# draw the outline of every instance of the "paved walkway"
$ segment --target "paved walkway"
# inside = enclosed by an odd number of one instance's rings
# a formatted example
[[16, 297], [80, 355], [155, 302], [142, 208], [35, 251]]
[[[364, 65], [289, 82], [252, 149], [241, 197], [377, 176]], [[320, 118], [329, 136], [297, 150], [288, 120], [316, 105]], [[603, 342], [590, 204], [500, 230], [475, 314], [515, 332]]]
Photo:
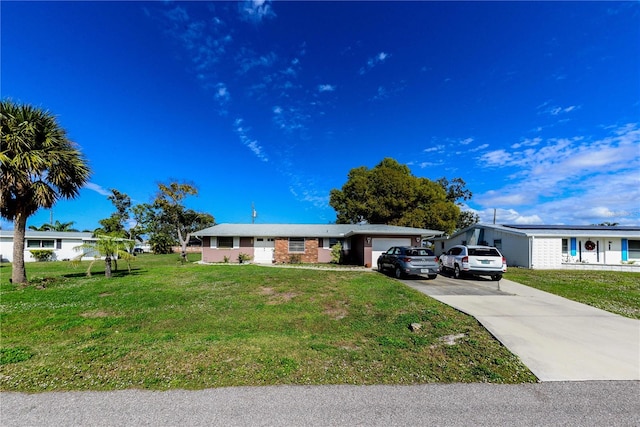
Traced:
[[474, 317], [510, 350], [520, 358], [541, 381], [626, 380], [640, 380], [640, 321], [623, 317], [504, 279], [498, 282], [467, 280], [460, 280], [439, 276], [435, 281], [405, 280], [406, 284], [442, 302]]

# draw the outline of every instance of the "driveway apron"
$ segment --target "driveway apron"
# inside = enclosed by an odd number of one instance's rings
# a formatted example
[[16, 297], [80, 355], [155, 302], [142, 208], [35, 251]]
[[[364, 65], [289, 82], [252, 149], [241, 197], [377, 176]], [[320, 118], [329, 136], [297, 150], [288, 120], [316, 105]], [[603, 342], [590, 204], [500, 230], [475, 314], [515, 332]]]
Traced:
[[491, 333], [512, 352], [542, 381], [621, 380], [640, 380], [640, 321], [617, 315], [504, 279], [498, 282], [467, 280], [458, 280], [439, 276], [435, 281], [417, 280], [403, 280], [407, 285], [465, 313], [474, 317]]

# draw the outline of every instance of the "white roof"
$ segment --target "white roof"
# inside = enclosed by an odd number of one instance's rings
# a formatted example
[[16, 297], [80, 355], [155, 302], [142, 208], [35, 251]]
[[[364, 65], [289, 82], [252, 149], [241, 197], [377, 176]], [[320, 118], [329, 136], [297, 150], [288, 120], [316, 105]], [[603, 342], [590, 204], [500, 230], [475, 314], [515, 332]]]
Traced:
[[[25, 232], [25, 238], [32, 239], [64, 239], [83, 240], [87, 240], [92, 238], [93, 234], [92, 232], [72, 232], [50, 231], [38, 231], [27, 229]], [[0, 230], [0, 237], [8, 237], [13, 238], [14, 234], [14, 230]]]
[[584, 225], [577, 226], [563, 225], [507, 225], [485, 224], [479, 223], [466, 228], [455, 233], [449, 238], [465, 233], [470, 230], [477, 228], [492, 229], [508, 233], [530, 237], [585, 237], [589, 238], [602, 237], [637, 238], [640, 239], [640, 227], [636, 226], [606, 226], [592, 225], [588, 226]]
[[426, 229], [376, 224], [234, 224], [226, 223], [213, 226], [194, 233], [197, 237], [210, 236], [229, 236], [252, 237], [258, 236], [271, 237], [318, 237], [341, 238], [359, 234], [394, 235], [414, 235], [427, 236], [442, 235], [442, 231]]

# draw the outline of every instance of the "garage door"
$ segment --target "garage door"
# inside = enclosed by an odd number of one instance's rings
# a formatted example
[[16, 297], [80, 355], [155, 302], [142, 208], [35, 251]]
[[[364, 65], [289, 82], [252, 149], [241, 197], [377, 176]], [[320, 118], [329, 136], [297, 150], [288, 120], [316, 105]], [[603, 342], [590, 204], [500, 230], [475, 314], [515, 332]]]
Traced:
[[377, 259], [382, 253], [387, 251], [390, 247], [397, 246], [411, 246], [411, 238], [372, 238], [372, 267], [377, 267]]

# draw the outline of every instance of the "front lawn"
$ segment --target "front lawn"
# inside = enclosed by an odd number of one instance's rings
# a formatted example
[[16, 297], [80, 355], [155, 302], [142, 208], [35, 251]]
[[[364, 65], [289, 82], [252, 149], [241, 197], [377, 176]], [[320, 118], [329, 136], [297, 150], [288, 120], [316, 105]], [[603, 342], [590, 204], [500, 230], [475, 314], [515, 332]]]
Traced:
[[[29, 263], [26, 271], [33, 284], [26, 287], [9, 284], [10, 264], [0, 266], [1, 313], [0, 346], [0, 389], [5, 391], [106, 390], [134, 388], [157, 389], [290, 384], [412, 384], [434, 382], [476, 382], [519, 383], [537, 380], [525, 366], [472, 318], [382, 275], [356, 271], [333, 271], [261, 267], [253, 265], [214, 265], [180, 264], [176, 255], [160, 256], [146, 254], [137, 257], [130, 274], [123, 264], [110, 280], [101, 276], [103, 266], [95, 264], [93, 278], [83, 277], [87, 264], [74, 269], [65, 262]], [[415, 333], [408, 328], [413, 322], [423, 326]], [[457, 336], [452, 346], [446, 341]]]
[[568, 270], [533, 270], [518, 268], [509, 268], [504, 277], [507, 279], [589, 305], [614, 313], [631, 318], [640, 319], [640, 274], [631, 272]]

